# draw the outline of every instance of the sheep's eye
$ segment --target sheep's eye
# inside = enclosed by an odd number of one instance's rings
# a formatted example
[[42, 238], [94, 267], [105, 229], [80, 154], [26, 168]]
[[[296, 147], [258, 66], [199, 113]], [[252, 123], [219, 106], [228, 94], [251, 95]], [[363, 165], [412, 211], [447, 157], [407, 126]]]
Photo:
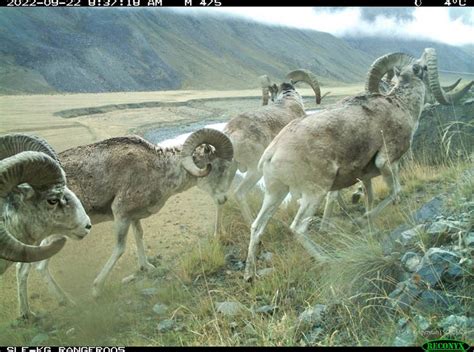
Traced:
[[58, 204], [59, 200], [60, 199], [49, 199], [47, 200], [48, 204], [53, 205], [54, 205]]

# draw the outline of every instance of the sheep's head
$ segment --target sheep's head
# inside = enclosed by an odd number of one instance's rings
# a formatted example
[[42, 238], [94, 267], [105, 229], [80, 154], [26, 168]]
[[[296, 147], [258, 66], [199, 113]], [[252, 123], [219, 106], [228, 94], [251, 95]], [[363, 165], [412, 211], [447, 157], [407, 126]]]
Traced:
[[[311, 71], [303, 69], [300, 69], [289, 72], [286, 76], [286, 81], [291, 83], [293, 85], [299, 82], [304, 82], [308, 84], [313, 90], [315, 94], [316, 98], [316, 103], [320, 104], [322, 98], [318, 81], [315, 75]], [[262, 90], [262, 105], [267, 105], [269, 100], [269, 93], [272, 100], [274, 102], [282, 88], [276, 84], [271, 82], [270, 78], [266, 75], [259, 76], [259, 80]]]
[[[405, 75], [405, 80], [408, 79], [408, 74], [414, 73], [416, 77], [421, 78], [425, 84], [426, 90], [426, 100], [431, 101], [433, 96], [440, 104], [454, 104], [466, 94], [474, 83], [474, 80], [467, 84], [462, 88], [452, 93], [448, 93], [456, 87], [460, 80], [449, 86], [441, 87], [439, 80], [437, 62], [437, 57], [435, 49], [431, 48], [426, 48], [421, 58], [417, 60], [407, 54], [401, 53], [394, 53], [385, 55], [375, 60], [371, 67], [367, 76], [366, 91], [374, 93], [380, 93], [380, 84], [381, 80], [384, 75], [390, 76], [390, 81], [393, 76], [393, 72], [398, 73], [397, 77], [402, 77], [400, 76], [404, 71]], [[423, 68], [415, 73], [412, 68], [406, 70], [406, 66], [412, 66], [416, 64]]]
[[59, 238], [47, 246], [40, 247], [30, 246], [18, 241], [13, 235], [17, 235], [31, 243], [53, 234], [71, 236], [75, 238], [82, 238], [90, 231], [90, 220], [76, 196], [67, 188], [65, 175], [57, 160], [55, 152], [45, 141], [33, 136], [18, 134], [0, 136], [0, 200], [3, 222], [0, 223], [0, 257], [11, 261], [30, 262], [46, 259], [58, 252], [65, 244], [65, 238]]
[[226, 196], [236, 172], [236, 163], [233, 162], [233, 147], [231, 142], [227, 136], [221, 132], [213, 129], [204, 128], [195, 132], [188, 137], [183, 146], [182, 152], [182, 166], [192, 175], [198, 177], [197, 182], [198, 186], [210, 194], [218, 204], [222, 204], [227, 200]]
[[75, 239], [81, 239], [89, 233], [91, 226], [90, 220], [83, 208], [81, 203], [75, 194], [66, 187], [59, 189], [54, 189], [43, 191], [35, 189], [26, 182], [15, 187], [7, 197], [6, 204], [3, 215], [6, 227], [14, 233], [20, 232], [35, 241], [54, 234], [63, 235]]

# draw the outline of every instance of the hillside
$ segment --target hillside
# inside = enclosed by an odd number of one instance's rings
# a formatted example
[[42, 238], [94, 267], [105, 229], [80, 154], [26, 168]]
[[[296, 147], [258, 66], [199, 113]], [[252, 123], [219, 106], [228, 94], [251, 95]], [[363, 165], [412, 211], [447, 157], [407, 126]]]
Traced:
[[392, 39], [372, 37], [374, 38], [362, 37], [364, 38], [348, 38], [344, 40], [355, 49], [368, 53], [372, 57], [376, 58], [386, 53], [401, 51], [418, 58], [423, 49], [429, 47], [435, 48], [438, 54], [438, 60], [441, 70], [464, 72], [469, 72], [474, 74], [474, 46], [470, 45], [459, 47], [452, 46], [445, 44], [419, 40], [405, 40], [394, 38]]
[[[350, 83], [362, 81], [369, 65], [379, 55], [390, 51], [406, 49], [417, 56], [423, 47], [434, 45], [424, 42], [403, 42], [396, 47], [385, 40], [357, 41], [339, 39], [327, 33], [266, 25], [235, 19], [204, 16], [193, 17], [173, 12], [168, 9], [98, 9], [38, 8], [33, 10], [24, 8], [4, 9], [0, 10], [0, 94], [75, 92], [148, 91], [178, 89], [234, 89], [255, 88], [257, 76], [266, 73], [274, 79], [281, 79], [289, 70], [304, 67], [315, 72], [323, 85], [330, 85], [334, 82]], [[443, 45], [440, 47], [440, 62], [443, 68], [474, 72], [474, 60], [469, 51]]]

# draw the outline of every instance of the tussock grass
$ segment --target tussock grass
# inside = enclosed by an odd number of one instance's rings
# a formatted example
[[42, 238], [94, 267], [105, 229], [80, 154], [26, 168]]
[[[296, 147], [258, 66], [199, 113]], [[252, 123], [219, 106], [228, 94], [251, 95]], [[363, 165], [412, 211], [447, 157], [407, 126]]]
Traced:
[[224, 265], [225, 261], [223, 248], [220, 242], [216, 239], [210, 239], [203, 242], [198, 242], [194, 248], [184, 257], [178, 265], [178, 274], [181, 279], [188, 282], [192, 281], [203, 275], [210, 275], [219, 271]]

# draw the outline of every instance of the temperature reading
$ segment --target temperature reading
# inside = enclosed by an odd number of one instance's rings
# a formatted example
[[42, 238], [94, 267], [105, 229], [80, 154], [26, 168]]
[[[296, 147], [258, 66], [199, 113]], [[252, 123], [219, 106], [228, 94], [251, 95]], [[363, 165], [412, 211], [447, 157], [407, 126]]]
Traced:
[[201, 6], [220, 6], [223, 4], [220, 1], [216, 0], [211, 0], [205, 1], [207, 0], [201, 0], [199, 4]]
[[446, 0], [444, 4], [444, 5], [449, 6], [451, 6], [451, 4], [455, 5], [458, 4], [460, 6], [466, 6], [467, 0]]

